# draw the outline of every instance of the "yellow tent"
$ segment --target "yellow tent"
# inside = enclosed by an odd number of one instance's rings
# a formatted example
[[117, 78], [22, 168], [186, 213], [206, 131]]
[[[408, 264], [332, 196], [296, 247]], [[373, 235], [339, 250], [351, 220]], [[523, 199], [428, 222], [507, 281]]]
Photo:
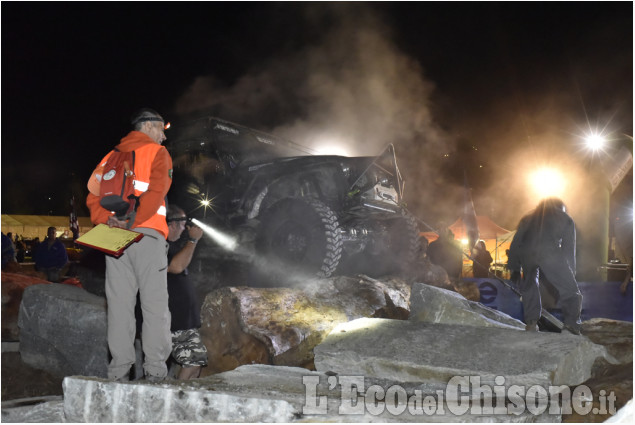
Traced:
[[[506, 250], [510, 247], [515, 231], [510, 231], [499, 226], [486, 216], [477, 216], [477, 221], [479, 232], [479, 238], [485, 242], [486, 246], [494, 261], [491, 269], [500, 275], [506, 275], [505, 266], [507, 262], [507, 257]], [[454, 234], [455, 239], [459, 242], [467, 254], [467, 231], [462, 218], [458, 218], [449, 228]], [[467, 277], [471, 276], [472, 261], [464, 255], [463, 276]], [[429, 242], [437, 239], [438, 235], [433, 232], [424, 232], [420, 234], [427, 238]]]

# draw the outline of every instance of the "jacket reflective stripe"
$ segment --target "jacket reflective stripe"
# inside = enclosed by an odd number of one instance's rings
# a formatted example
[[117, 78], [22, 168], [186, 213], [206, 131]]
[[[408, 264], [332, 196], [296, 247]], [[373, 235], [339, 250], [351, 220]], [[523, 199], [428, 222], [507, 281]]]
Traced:
[[134, 189], [139, 191], [141, 192], [145, 192], [147, 191], [149, 186], [149, 182], [145, 182], [137, 180], [134, 180], [133, 183]]
[[[145, 182], [138, 180], [134, 180], [133, 183], [134, 189], [140, 192], [145, 192], [147, 191], [149, 186], [149, 182]], [[167, 211], [166, 206], [162, 205], [158, 208], [157, 213], [158, 215], [167, 216]]]
[[[158, 151], [163, 148], [160, 144], [146, 144], [139, 148], [135, 149], [136, 154], [135, 165], [135, 178], [133, 181], [133, 185], [136, 196], [141, 196], [143, 193], [148, 192], [152, 165]], [[168, 232], [168, 227], [166, 221], [167, 212], [165, 200], [165, 198], [152, 217], [143, 222], [135, 222], [133, 229], [137, 227], [144, 227], [156, 229], [167, 238]]]

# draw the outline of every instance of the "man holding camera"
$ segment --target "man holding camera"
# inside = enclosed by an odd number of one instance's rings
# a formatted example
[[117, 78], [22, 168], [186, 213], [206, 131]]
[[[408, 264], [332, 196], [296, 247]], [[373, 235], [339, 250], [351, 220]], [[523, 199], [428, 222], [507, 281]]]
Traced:
[[[194, 286], [189, 277], [187, 268], [191, 262], [198, 240], [202, 237], [203, 231], [199, 226], [189, 223], [185, 213], [180, 207], [170, 204], [167, 209], [168, 237], [168, 283], [169, 305], [172, 319], [171, 323], [172, 341], [172, 357], [181, 367], [177, 379], [190, 379], [199, 377], [203, 366], [207, 365], [207, 350], [200, 337], [199, 330], [201, 326], [200, 313], [200, 307]], [[181, 237], [187, 229], [187, 238]]]

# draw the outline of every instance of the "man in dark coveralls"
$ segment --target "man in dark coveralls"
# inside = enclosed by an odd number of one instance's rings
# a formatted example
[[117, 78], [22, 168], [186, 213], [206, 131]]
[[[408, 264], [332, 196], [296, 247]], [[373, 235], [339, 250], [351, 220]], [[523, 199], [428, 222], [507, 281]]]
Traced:
[[523, 277], [520, 281], [526, 331], [538, 331], [537, 325], [542, 309], [539, 286], [540, 276], [546, 278], [557, 290], [564, 318], [564, 332], [580, 334], [580, 318], [582, 297], [575, 277], [576, 263], [576, 233], [574, 221], [567, 213], [564, 203], [559, 198], [549, 198], [540, 202], [534, 210], [522, 218], [510, 247], [508, 265], [513, 274], [518, 276], [521, 269], [523, 270]]
[[[185, 212], [177, 206], [169, 204], [167, 211], [167, 220], [169, 231], [167, 240], [169, 244], [168, 257], [168, 283], [169, 307], [172, 318], [171, 330], [173, 347], [172, 356], [181, 367], [177, 379], [190, 379], [199, 377], [203, 366], [207, 365], [207, 350], [202, 341], [198, 330], [201, 326], [199, 301], [196, 295], [195, 288], [189, 277], [187, 268], [190, 263], [198, 241], [202, 237], [203, 231], [200, 227], [193, 225], [186, 225], [187, 218]], [[181, 238], [182, 234], [187, 230], [187, 238]]]

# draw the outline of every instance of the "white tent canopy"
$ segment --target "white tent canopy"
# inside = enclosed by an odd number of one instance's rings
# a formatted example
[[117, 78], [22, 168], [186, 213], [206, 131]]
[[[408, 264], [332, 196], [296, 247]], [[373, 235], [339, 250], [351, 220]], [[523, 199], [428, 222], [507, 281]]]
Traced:
[[[58, 236], [65, 236], [72, 237], [72, 233], [69, 226], [70, 225], [69, 216], [22, 215], [1, 214], [1, 225], [2, 231], [5, 235], [10, 232], [25, 239], [33, 239], [38, 236], [42, 241], [46, 237], [48, 227], [56, 227]], [[93, 225], [89, 217], [78, 217], [79, 231], [81, 235], [91, 229]]]

